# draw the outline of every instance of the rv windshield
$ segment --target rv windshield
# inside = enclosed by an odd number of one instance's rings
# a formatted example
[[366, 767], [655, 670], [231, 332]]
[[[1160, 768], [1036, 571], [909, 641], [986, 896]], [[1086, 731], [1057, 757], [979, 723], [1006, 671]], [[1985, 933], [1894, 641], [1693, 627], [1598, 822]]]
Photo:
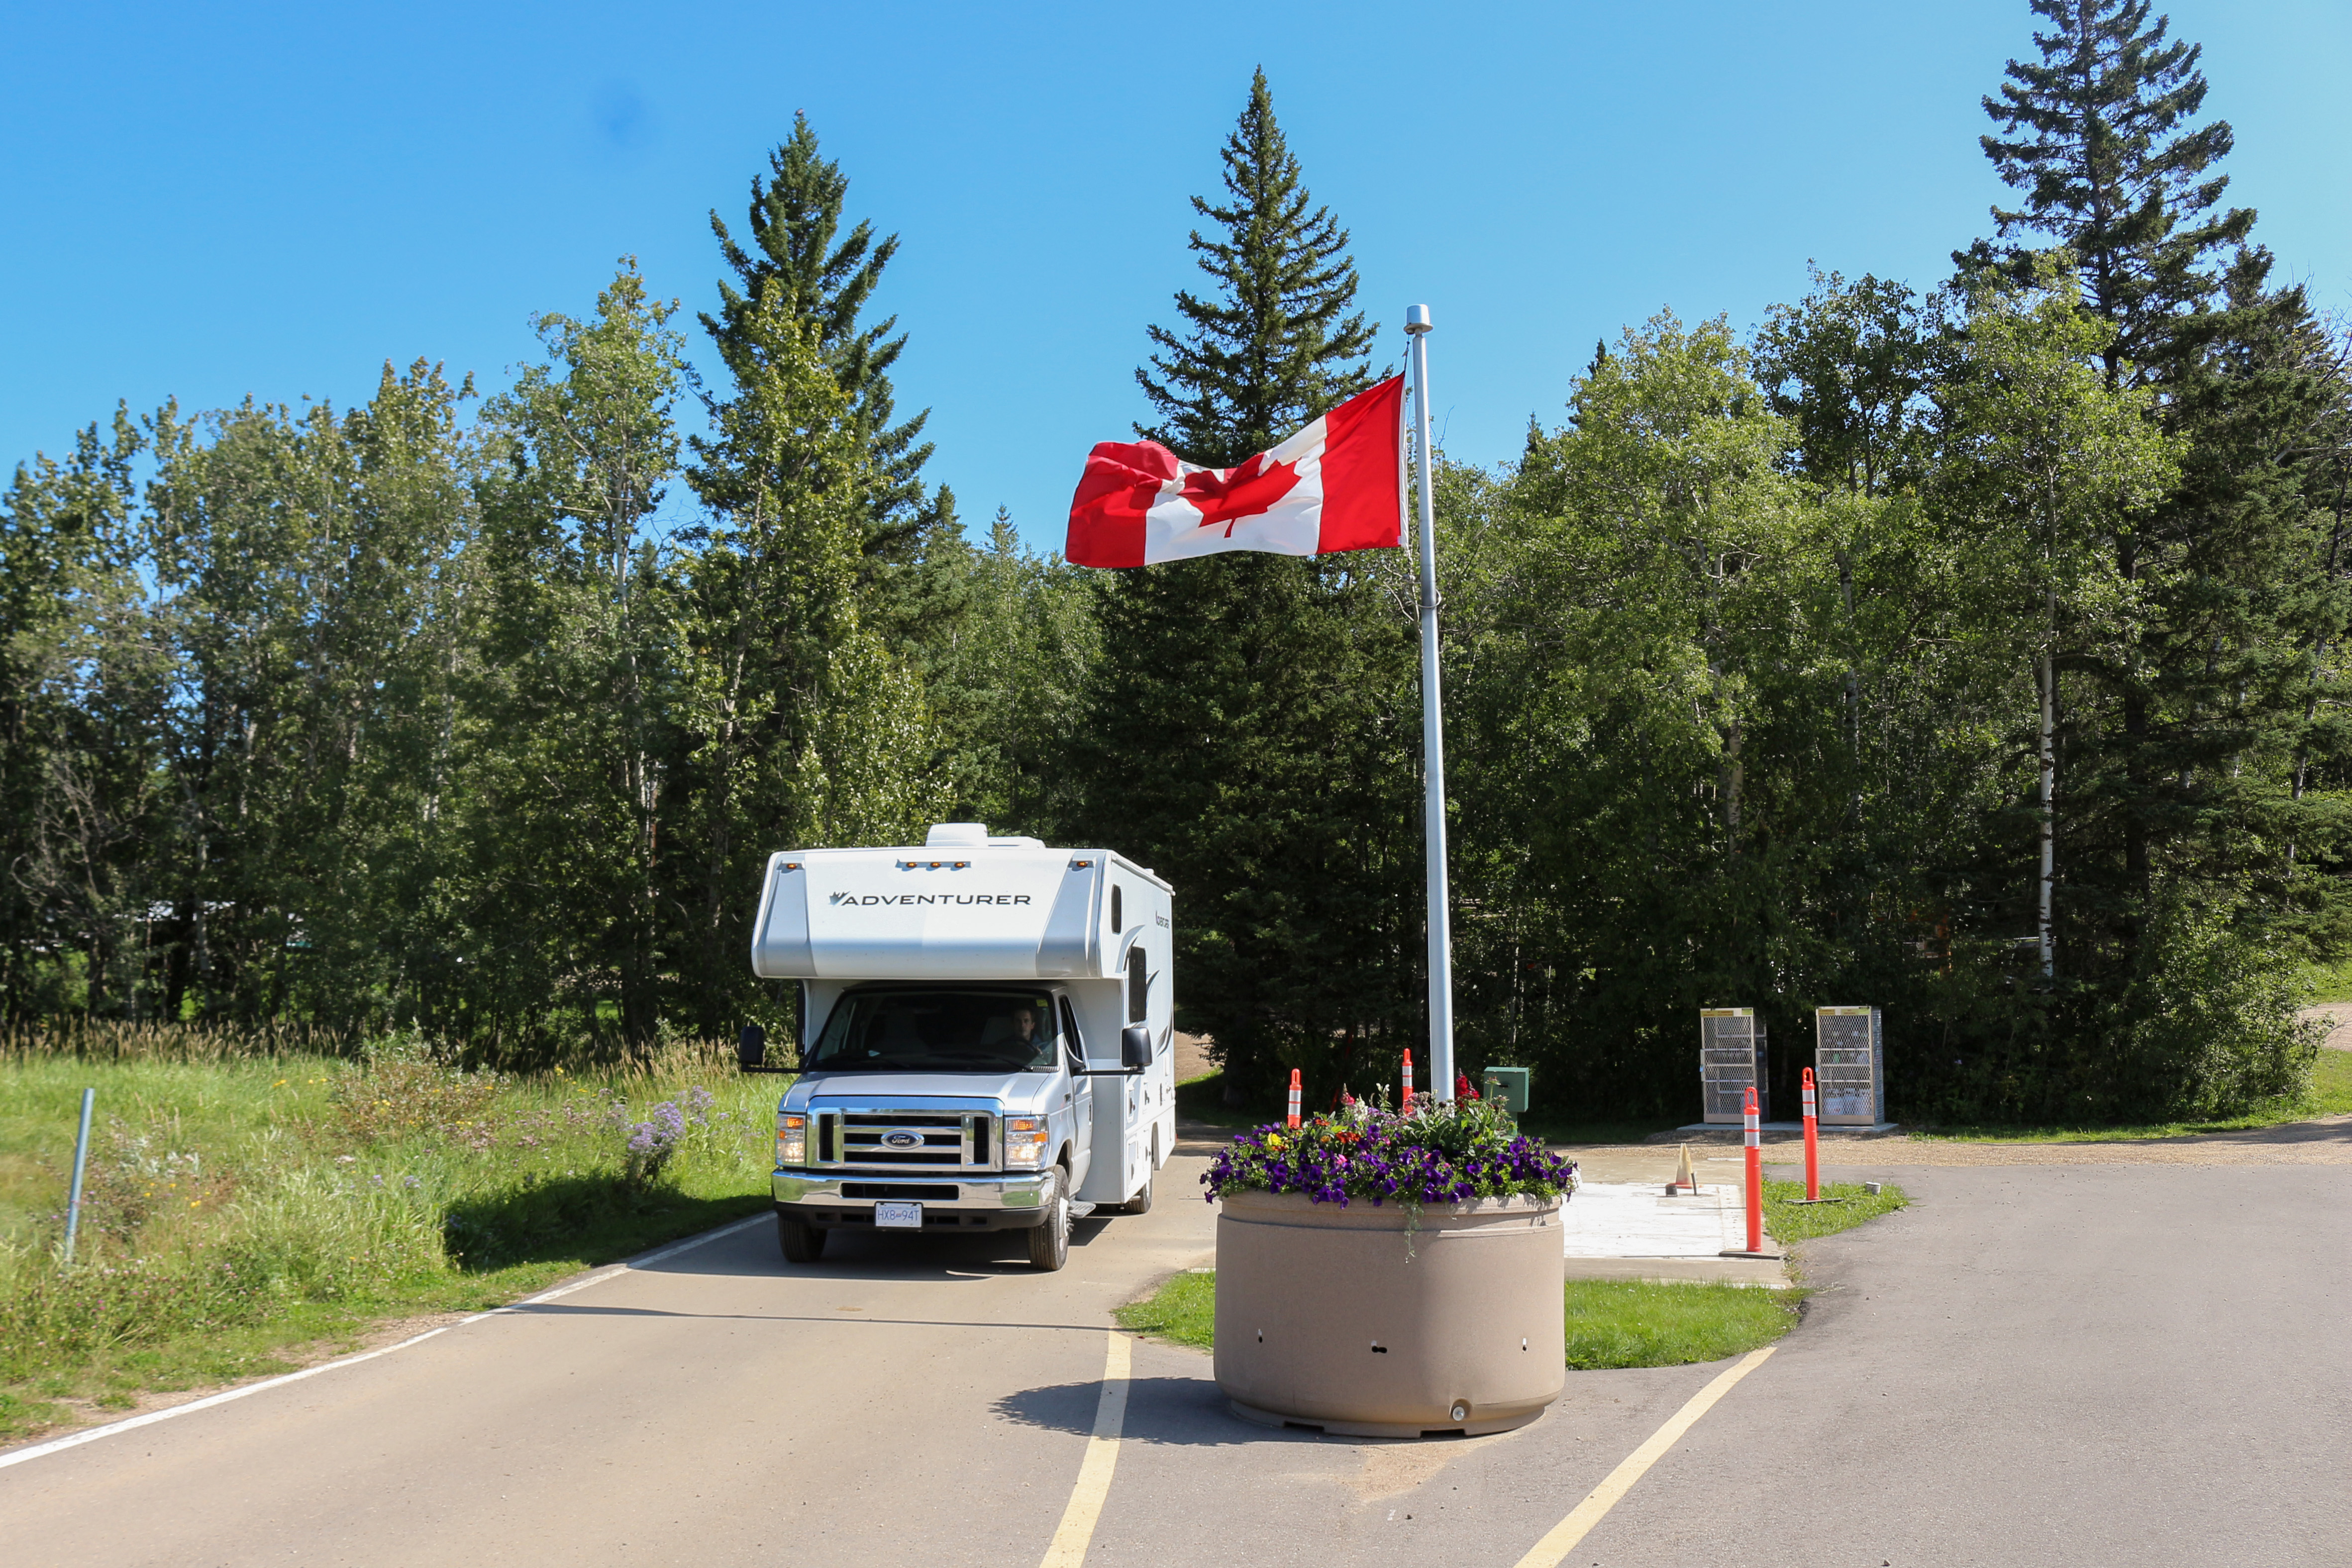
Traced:
[[1056, 1048], [1055, 1012], [1051, 997], [1039, 992], [926, 989], [858, 991], [838, 1000], [804, 1066], [807, 1071], [893, 1070], [897, 1071], [998, 1071], [1052, 1069]]

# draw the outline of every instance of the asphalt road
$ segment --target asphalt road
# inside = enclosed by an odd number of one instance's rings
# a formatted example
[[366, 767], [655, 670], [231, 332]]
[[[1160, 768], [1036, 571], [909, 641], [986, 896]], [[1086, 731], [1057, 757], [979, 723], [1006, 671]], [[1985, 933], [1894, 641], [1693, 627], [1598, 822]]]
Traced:
[[[1211, 1249], [1212, 1212], [1192, 1196], [1197, 1160], [1177, 1160], [1152, 1216], [1085, 1222], [1065, 1272], [1039, 1277], [1019, 1261], [1019, 1239], [849, 1243], [816, 1269], [786, 1270], [762, 1225], [539, 1306], [471, 1323], [391, 1355], [0, 1470], [0, 1554], [11, 1564], [1038, 1564], [1063, 1515], [1094, 1422], [1109, 1307]], [[1807, 1321], [1657, 1463], [1567, 1560], [1577, 1565], [2352, 1563], [2342, 1477], [2352, 1429], [2341, 1313], [2352, 1291], [2352, 1166], [1904, 1168], [1915, 1207], [1810, 1249]], [[1722, 1366], [1579, 1375], [1549, 1416], [1520, 1432], [1469, 1440], [1390, 1444], [1249, 1427], [1222, 1410], [1204, 1354], [1139, 1343], [1124, 1435], [1088, 1564], [1511, 1564]]]

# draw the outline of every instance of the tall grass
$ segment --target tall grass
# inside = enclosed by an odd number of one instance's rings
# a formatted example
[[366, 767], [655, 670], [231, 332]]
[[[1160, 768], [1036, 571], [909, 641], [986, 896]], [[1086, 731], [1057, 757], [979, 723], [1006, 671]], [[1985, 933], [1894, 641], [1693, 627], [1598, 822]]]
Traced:
[[220, 1025], [121, 1020], [68, 1016], [0, 1028], [0, 1065], [61, 1057], [100, 1061], [215, 1062], [294, 1055], [341, 1057], [357, 1055], [365, 1043], [362, 1037], [295, 1020], [255, 1025]]
[[[677, 1040], [625, 1067], [521, 1077], [464, 1070], [414, 1037], [330, 1042], [150, 1025], [0, 1040], [0, 1434], [57, 1416], [54, 1399], [117, 1395], [196, 1378], [229, 1337], [257, 1344], [337, 1332], [373, 1316], [502, 1300], [560, 1274], [696, 1228], [764, 1202], [779, 1078], [740, 1078], [722, 1043]], [[96, 1087], [98, 1104], [76, 1262], [64, 1264], [61, 1242], [79, 1091]], [[677, 1127], [662, 1159], [629, 1158], [632, 1129]]]

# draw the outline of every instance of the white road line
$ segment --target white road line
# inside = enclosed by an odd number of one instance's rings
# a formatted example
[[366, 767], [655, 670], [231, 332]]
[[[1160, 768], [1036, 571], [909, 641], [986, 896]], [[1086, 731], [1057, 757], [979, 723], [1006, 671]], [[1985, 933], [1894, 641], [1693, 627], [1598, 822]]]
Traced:
[[1108, 1343], [1095, 1425], [1066, 1511], [1040, 1568], [1081, 1568], [1112, 1479], [1121, 1437], [1129, 1385], [1132, 1343], [1125, 1333], [1114, 1329], [1108, 1333]]
[[218, 1406], [334, 1370], [356, 1365], [410, 1347], [455, 1329], [563, 1297], [767, 1221], [769, 1217], [761, 1213], [617, 1265], [600, 1270], [578, 1280], [499, 1308], [475, 1313], [387, 1346], [327, 1362], [309, 1368], [234, 1388], [178, 1406], [115, 1422], [0, 1455], [0, 1469]]
[[1773, 1347], [1768, 1346], [1751, 1353], [1704, 1387], [1655, 1433], [1615, 1468], [1579, 1505], [1521, 1558], [1515, 1568], [1555, 1568], [1656, 1461], [1735, 1385], [1772, 1354]]

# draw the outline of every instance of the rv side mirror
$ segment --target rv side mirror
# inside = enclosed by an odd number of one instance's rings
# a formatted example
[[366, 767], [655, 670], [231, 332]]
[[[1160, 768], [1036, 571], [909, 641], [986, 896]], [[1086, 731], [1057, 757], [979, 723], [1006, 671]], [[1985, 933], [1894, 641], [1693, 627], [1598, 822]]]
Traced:
[[1150, 1029], [1144, 1025], [1132, 1025], [1124, 1030], [1122, 1036], [1122, 1066], [1127, 1069], [1139, 1071], [1152, 1065], [1153, 1051]]
[[739, 1034], [738, 1048], [739, 1070], [752, 1071], [760, 1069], [764, 1065], [765, 1045], [765, 1030], [756, 1023], [744, 1025]]

